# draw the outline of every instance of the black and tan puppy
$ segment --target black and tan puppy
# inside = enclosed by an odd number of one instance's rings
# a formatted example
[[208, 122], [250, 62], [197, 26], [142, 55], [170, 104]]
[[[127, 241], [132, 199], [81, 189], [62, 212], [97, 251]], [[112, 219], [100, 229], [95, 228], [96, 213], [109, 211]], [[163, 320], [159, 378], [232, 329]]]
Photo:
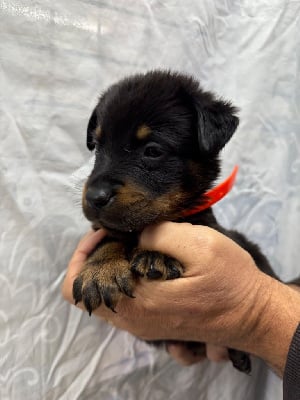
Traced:
[[[239, 233], [226, 230], [217, 223], [211, 208], [188, 217], [184, 217], [186, 211], [203, 201], [205, 192], [210, 189], [219, 174], [220, 168], [218, 154], [232, 136], [238, 125], [236, 110], [231, 104], [218, 99], [210, 93], [204, 92], [193, 78], [175, 73], [159, 71], [155, 71], [127, 78], [112, 86], [103, 94], [93, 112], [88, 125], [87, 138], [88, 149], [96, 151], [95, 165], [85, 185], [83, 193], [83, 212], [92, 223], [94, 228], [104, 227], [110, 234], [92, 254], [74, 283], [73, 292], [75, 302], [83, 301], [86, 308], [90, 313], [103, 303], [113, 311], [121, 295], [131, 296], [139, 278], [154, 279], [178, 279], [183, 273], [183, 267], [175, 260], [156, 252], [142, 251], [136, 247], [138, 234], [148, 225], [162, 221], [183, 221], [210, 226], [227, 235], [249, 251], [260, 269], [273, 276], [269, 263], [256, 246]], [[250, 371], [250, 361], [248, 356], [241, 352], [229, 349], [229, 355], [235, 367], [246, 372]]]

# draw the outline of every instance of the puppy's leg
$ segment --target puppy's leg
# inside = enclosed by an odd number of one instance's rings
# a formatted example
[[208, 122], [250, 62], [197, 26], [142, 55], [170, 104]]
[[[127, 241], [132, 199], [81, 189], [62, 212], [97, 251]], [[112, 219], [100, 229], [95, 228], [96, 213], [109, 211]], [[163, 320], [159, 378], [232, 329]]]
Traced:
[[181, 277], [183, 273], [183, 268], [181, 264], [175, 259], [164, 255], [158, 252], [154, 251], [147, 251], [136, 249], [132, 258], [131, 267], [131, 271], [135, 276], [140, 277], [144, 277], [153, 280], [157, 279], [162, 280], [175, 279]]
[[123, 293], [131, 298], [135, 282], [131, 272], [129, 263], [126, 257], [125, 246], [121, 242], [108, 239], [102, 243], [92, 254], [88, 259], [81, 272], [75, 280], [73, 286], [73, 296], [76, 303], [82, 300], [90, 315], [102, 302], [113, 311]]

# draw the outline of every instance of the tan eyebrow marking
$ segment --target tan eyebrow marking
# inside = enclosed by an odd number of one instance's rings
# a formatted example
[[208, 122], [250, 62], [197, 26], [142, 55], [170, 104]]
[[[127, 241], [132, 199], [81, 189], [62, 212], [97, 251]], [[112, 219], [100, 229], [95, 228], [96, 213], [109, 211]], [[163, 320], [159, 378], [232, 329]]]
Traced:
[[95, 137], [96, 135], [97, 139], [100, 139], [101, 135], [101, 127], [98, 125], [96, 128], [95, 133]]
[[136, 135], [137, 139], [141, 140], [146, 139], [151, 132], [151, 130], [147, 125], [143, 124], [137, 130]]

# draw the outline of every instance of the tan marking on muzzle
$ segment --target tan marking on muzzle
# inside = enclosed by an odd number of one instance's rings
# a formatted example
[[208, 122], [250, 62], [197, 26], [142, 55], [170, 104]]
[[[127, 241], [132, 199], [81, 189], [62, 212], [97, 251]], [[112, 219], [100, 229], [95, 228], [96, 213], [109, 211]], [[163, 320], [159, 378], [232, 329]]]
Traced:
[[101, 128], [99, 125], [96, 127], [95, 134], [98, 140], [100, 139], [101, 135]]
[[116, 194], [119, 203], [129, 205], [134, 203], [138, 203], [139, 201], [143, 201], [147, 198], [147, 194], [143, 188], [137, 185], [130, 182], [127, 182], [126, 184], [119, 189], [117, 195]]

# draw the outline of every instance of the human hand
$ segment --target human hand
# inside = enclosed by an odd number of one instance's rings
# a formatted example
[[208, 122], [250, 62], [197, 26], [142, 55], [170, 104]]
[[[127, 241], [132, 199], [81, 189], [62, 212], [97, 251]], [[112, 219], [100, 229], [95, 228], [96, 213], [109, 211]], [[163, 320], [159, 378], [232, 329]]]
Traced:
[[[81, 270], [84, 263], [94, 248], [103, 238], [106, 234], [104, 230], [99, 230], [97, 231], [89, 231], [79, 242], [69, 263], [68, 269], [62, 286], [62, 292], [65, 299], [74, 304], [72, 292], [73, 281]], [[206, 356], [194, 354], [194, 353], [180, 342], [173, 342], [167, 345], [167, 351], [177, 362], [185, 366], [194, 364], [207, 358], [212, 361], [218, 362], [228, 360], [228, 353], [226, 348], [208, 344], [206, 346]], [[97, 310], [97, 314], [111, 323], [117, 323], [114, 320], [115, 316], [103, 308], [101, 310]], [[81, 302], [76, 306], [78, 307], [84, 310], [85, 309]]]
[[[147, 249], [160, 251], [178, 259], [186, 267], [185, 276], [179, 279], [160, 282], [152, 282], [141, 279], [135, 290], [135, 299], [122, 298], [117, 307], [117, 315], [104, 307], [100, 307], [93, 313], [111, 322], [116, 327], [126, 330], [139, 337], [148, 340], [169, 339], [183, 341], [197, 341], [211, 343], [215, 346], [225, 346], [252, 353], [261, 357], [271, 364], [280, 375], [283, 370], [289, 344], [299, 320], [299, 293], [267, 276], [258, 270], [249, 254], [228, 238], [208, 227], [166, 222], [154, 227], [147, 228], [141, 235], [140, 246]], [[102, 230], [89, 236], [81, 242], [71, 261], [63, 287], [63, 294], [67, 300], [72, 301], [72, 284], [89, 252], [105, 234]], [[177, 347], [177, 359], [184, 361], [186, 356]], [[272, 345], [276, 339], [277, 346]]]

